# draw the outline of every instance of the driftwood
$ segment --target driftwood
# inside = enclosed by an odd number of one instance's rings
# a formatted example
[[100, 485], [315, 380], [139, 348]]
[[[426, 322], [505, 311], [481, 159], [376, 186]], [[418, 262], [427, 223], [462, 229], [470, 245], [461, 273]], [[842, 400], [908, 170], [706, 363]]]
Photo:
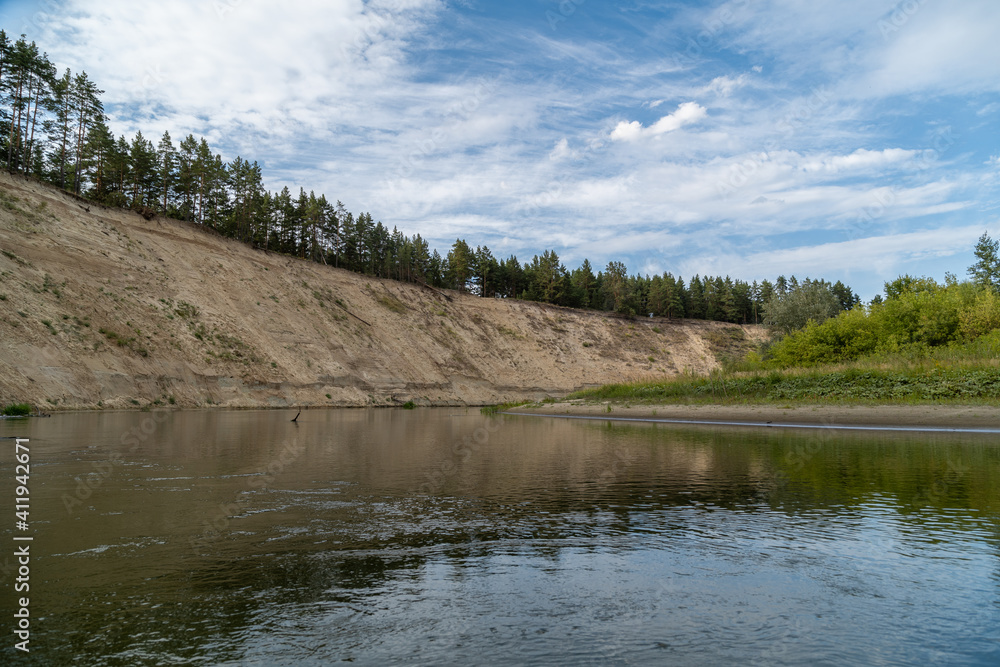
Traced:
[[352, 317], [353, 317], [364, 324], [370, 327], [373, 326], [373, 325], [361, 318], [356, 315], [345, 309], [345, 312]]
[[450, 302], [454, 299], [449, 295], [429, 285], [425, 282], [421, 281], [414, 281], [416, 284], [441, 296]]
[[341, 307], [344, 311], [344, 312], [353, 317], [364, 324], [370, 327], [373, 325], [354, 314], [350, 312], [347, 308], [342, 305], [338, 303], [337, 305]]

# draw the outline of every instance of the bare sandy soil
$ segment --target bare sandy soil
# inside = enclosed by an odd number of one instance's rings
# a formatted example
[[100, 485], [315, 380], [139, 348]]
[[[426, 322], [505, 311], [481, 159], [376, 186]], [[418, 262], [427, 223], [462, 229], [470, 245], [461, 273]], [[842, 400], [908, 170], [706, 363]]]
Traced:
[[158, 218], [148, 222], [132, 212], [104, 208], [27, 179], [0, 174], [0, 403], [29, 402], [46, 409], [129, 408], [149, 405], [256, 407], [397, 405], [412, 400], [418, 405], [481, 404], [559, 396], [587, 386], [710, 371], [718, 366], [716, 356], [729, 340], [757, 340], [764, 334], [759, 328], [686, 320], [644, 319], [627, 321], [602, 314], [509, 300], [487, 299], [372, 278], [278, 254], [255, 250], [192, 224]]
[[652, 405], [630, 406], [608, 403], [589, 403], [573, 400], [534, 406], [513, 408], [510, 412], [559, 415], [582, 415], [614, 418], [621, 417], [641, 419], [667, 419], [722, 422], [728, 421], [791, 424], [853, 426], [890, 426], [991, 429], [1000, 428], [1000, 410], [993, 406], [907, 405], [818, 405], [796, 406], [748, 405]]

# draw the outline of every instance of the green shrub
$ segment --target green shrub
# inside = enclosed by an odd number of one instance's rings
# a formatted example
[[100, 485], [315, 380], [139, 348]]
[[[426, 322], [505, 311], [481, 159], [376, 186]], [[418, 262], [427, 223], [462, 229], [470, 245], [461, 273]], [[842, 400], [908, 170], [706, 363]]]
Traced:
[[974, 302], [959, 314], [959, 330], [961, 337], [967, 340], [973, 340], [1000, 328], [1000, 296], [990, 290], [984, 290], [977, 295]]
[[32, 409], [30, 404], [23, 403], [19, 404], [12, 404], [8, 405], [4, 408], [3, 413], [6, 416], [26, 416], [30, 415]]
[[771, 362], [778, 367], [805, 366], [854, 360], [873, 354], [902, 353], [925, 350], [973, 340], [1000, 327], [1000, 298], [994, 293], [967, 282], [939, 285], [928, 279], [908, 279], [904, 277], [885, 286], [889, 297], [882, 303], [845, 311], [819, 325], [812, 321], [802, 329], [791, 333], [773, 345], [768, 351]]

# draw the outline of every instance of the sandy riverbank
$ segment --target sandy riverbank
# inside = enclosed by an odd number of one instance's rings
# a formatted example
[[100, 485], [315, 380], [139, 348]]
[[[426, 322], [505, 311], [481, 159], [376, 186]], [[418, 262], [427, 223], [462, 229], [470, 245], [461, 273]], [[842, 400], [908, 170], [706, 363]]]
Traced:
[[27, 403], [47, 411], [70, 409], [221, 406], [226, 408], [399, 406], [405, 404], [474, 406], [563, 395], [592, 385], [708, 373], [719, 367], [718, 355], [734, 344], [752, 348], [765, 335], [761, 327], [661, 318], [622, 319], [606, 313], [570, 309], [511, 299], [496, 299], [365, 276], [298, 258], [254, 249], [194, 224], [159, 218], [149, 221], [130, 211], [103, 208], [34, 181], [0, 172], [0, 391], [0, 404]]
[[[628, 407], [618, 404], [567, 401], [512, 409], [516, 413], [595, 416], [643, 419], [669, 419], [718, 422], [761, 422], [849, 426], [890, 426], [958, 428], [1000, 428], [1000, 408], [987, 405], [809, 405], [784, 406], [764, 405], [641, 405]], [[612, 409], [610, 413], [606, 410], [610, 404]]]

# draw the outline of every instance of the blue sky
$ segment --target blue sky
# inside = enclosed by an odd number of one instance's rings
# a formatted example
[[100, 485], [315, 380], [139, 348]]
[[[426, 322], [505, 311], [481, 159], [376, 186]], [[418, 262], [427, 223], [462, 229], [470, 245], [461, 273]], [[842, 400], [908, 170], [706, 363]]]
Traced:
[[901, 272], [943, 279], [946, 270], [964, 277], [975, 241], [985, 231], [1000, 237], [1000, 4], [993, 0], [837, 0], [731, 0], [727, 2], [465, 1], [416, 0], [324, 1], [205, 0], [139, 4], [133, 0], [45, 1], [0, 3], [0, 20], [7, 32], [26, 32], [62, 67], [87, 71], [106, 91], [104, 98], [116, 132], [204, 136], [227, 160], [239, 155], [260, 161], [270, 189], [302, 185], [411, 234], [419, 232], [444, 252], [457, 237], [524, 260], [552, 248], [571, 269], [588, 257], [596, 268], [621, 259], [633, 273], [720, 274], [750, 280], [793, 274], [846, 281], [867, 300]]

